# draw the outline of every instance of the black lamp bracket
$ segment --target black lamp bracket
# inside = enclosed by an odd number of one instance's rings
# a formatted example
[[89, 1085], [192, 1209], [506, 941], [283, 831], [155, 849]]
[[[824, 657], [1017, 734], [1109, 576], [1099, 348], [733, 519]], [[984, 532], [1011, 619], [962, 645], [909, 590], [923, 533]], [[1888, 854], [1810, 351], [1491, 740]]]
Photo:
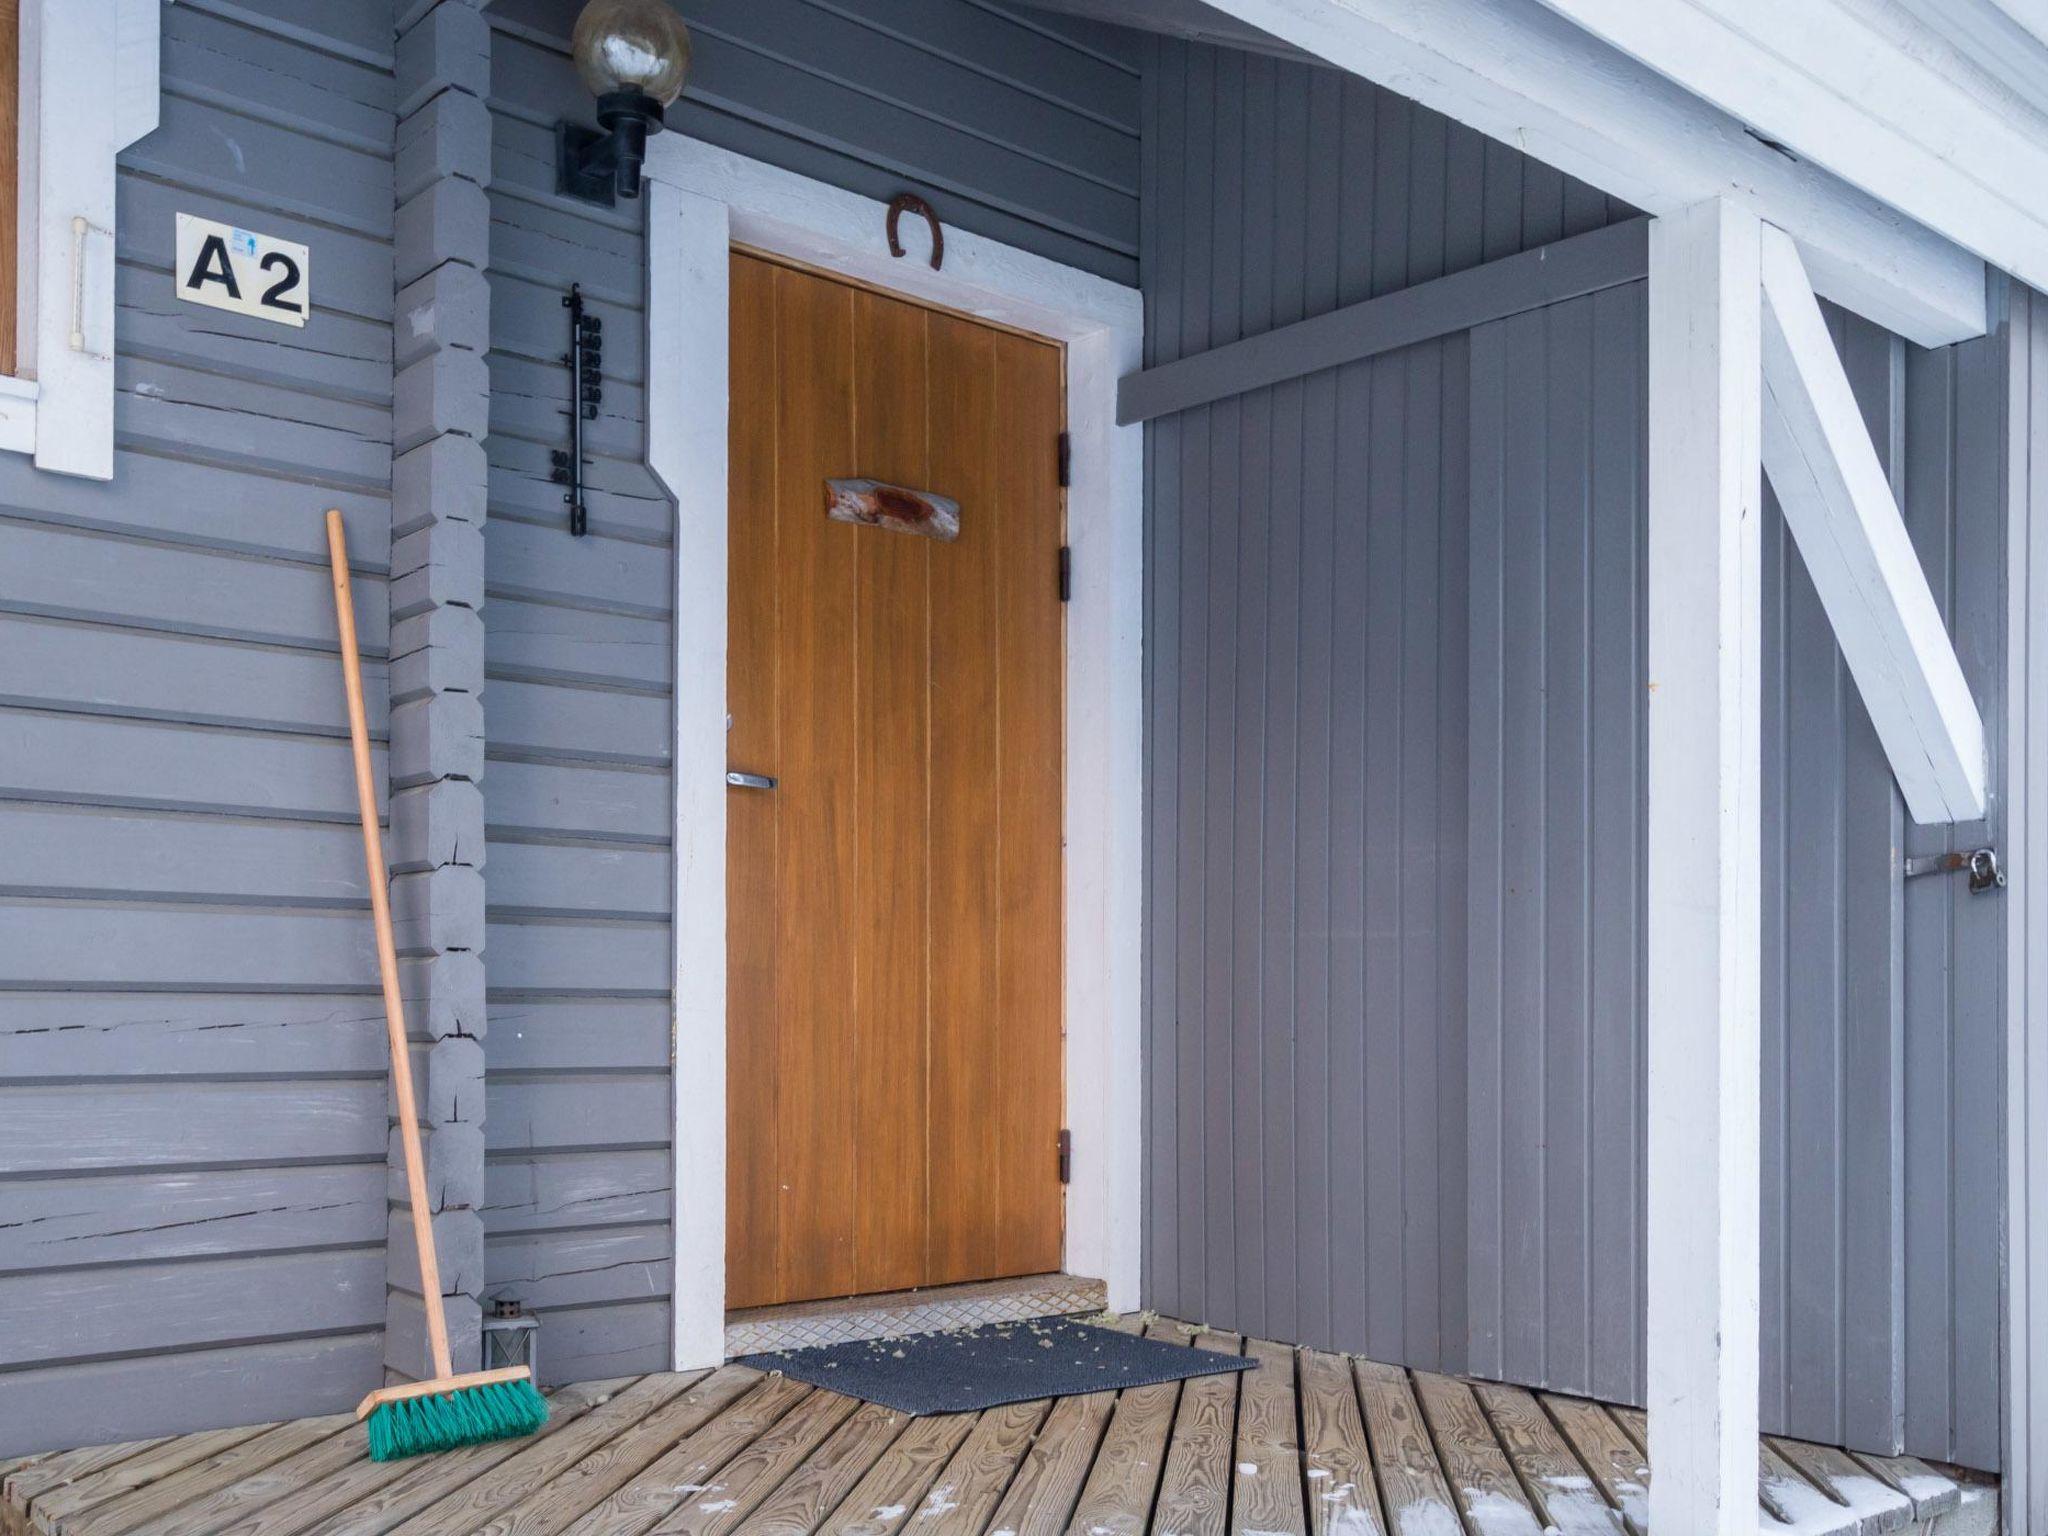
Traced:
[[638, 197], [647, 139], [664, 126], [664, 111], [659, 101], [636, 90], [609, 92], [597, 98], [598, 129], [564, 120], [557, 125], [557, 193], [603, 206], [615, 206], [618, 196]]

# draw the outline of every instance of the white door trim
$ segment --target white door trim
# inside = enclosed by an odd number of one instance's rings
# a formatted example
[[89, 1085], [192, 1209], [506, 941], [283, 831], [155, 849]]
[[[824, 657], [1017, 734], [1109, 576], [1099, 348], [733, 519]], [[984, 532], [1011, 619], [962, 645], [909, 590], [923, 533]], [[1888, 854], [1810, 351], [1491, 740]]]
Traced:
[[893, 260], [884, 241], [885, 204], [670, 132], [648, 146], [648, 462], [677, 501], [675, 752], [675, 1367], [692, 1369], [722, 1360], [725, 1315], [726, 1045], [725, 816], [728, 251], [736, 242], [1065, 343], [1066, 414], [1073, 447], [1067, 518], [1075, 572], [1067, 623], [1065, 878], [1066, 1123], [1074, 1137], [1073, 1181], [1067, 1190], [1065, 1269], [1107, 1282], [1111, 1307], [1134, 1308], [1139, 1294], [1141, 1145], [1140, 998], [1142, 500], [1142, 428], [1115, 425], [1116, 380], [1141, 365], [1142, 301], [1138, 291], [964, 231], [946, 229], [943, 271], [930, 268], [922, 221], [906, 221], [910, 254]]

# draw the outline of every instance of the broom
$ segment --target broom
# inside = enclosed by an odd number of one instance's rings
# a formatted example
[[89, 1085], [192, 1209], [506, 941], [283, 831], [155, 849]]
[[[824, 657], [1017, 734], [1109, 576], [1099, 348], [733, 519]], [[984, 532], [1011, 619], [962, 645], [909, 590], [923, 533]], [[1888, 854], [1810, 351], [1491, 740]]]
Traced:
[[357, 1419], [367, 1418], [370, 1456], [379, 1461], [533, 1433], [547, 1421], [547, 1406], [524, 1366], [459, 1375], [453, 1373], [426, 1187], [375, 798], [343, 524], [340, 511], [329, 510], [326, 521], [357, 789], [392, 1069], [420, 1274], [422, 1300], [434, 1370], [433, 1379], [372, 1391], [358, 1407]]

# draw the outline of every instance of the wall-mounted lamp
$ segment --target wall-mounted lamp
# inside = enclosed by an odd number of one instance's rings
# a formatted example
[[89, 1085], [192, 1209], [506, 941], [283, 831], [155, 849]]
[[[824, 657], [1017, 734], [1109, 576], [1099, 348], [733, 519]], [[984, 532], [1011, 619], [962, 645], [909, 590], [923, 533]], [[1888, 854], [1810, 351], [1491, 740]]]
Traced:
[[588, 0], [572, 30], [572, 55], [581, 78], [596, 98], [600, 131], [564, 121], [558, 125], [558, 192], [609, 207], [620, 197], [638, 197], [647, 137], [663, 128], [664, 111], [681, 93], [691, 59], [690, 37], [682, 21], [664, 0]]

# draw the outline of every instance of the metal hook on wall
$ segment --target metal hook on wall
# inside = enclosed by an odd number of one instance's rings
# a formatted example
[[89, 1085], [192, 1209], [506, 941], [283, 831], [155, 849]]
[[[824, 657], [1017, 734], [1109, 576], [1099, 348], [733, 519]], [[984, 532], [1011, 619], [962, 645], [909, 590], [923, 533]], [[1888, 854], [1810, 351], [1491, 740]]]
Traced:
[[892, 198], [888, 207], [886, 231], [890, 255], [899, 258], [906, 254], [899, 238], [898, 229], [900, 216], [906, 210], [924, 217], [929, 225], [931, 236], [930, 266], [935, 270], [940, 269], [943, 255], [943, 236], [940, 221], [930, 205], [918, 194], [903, 191]]

